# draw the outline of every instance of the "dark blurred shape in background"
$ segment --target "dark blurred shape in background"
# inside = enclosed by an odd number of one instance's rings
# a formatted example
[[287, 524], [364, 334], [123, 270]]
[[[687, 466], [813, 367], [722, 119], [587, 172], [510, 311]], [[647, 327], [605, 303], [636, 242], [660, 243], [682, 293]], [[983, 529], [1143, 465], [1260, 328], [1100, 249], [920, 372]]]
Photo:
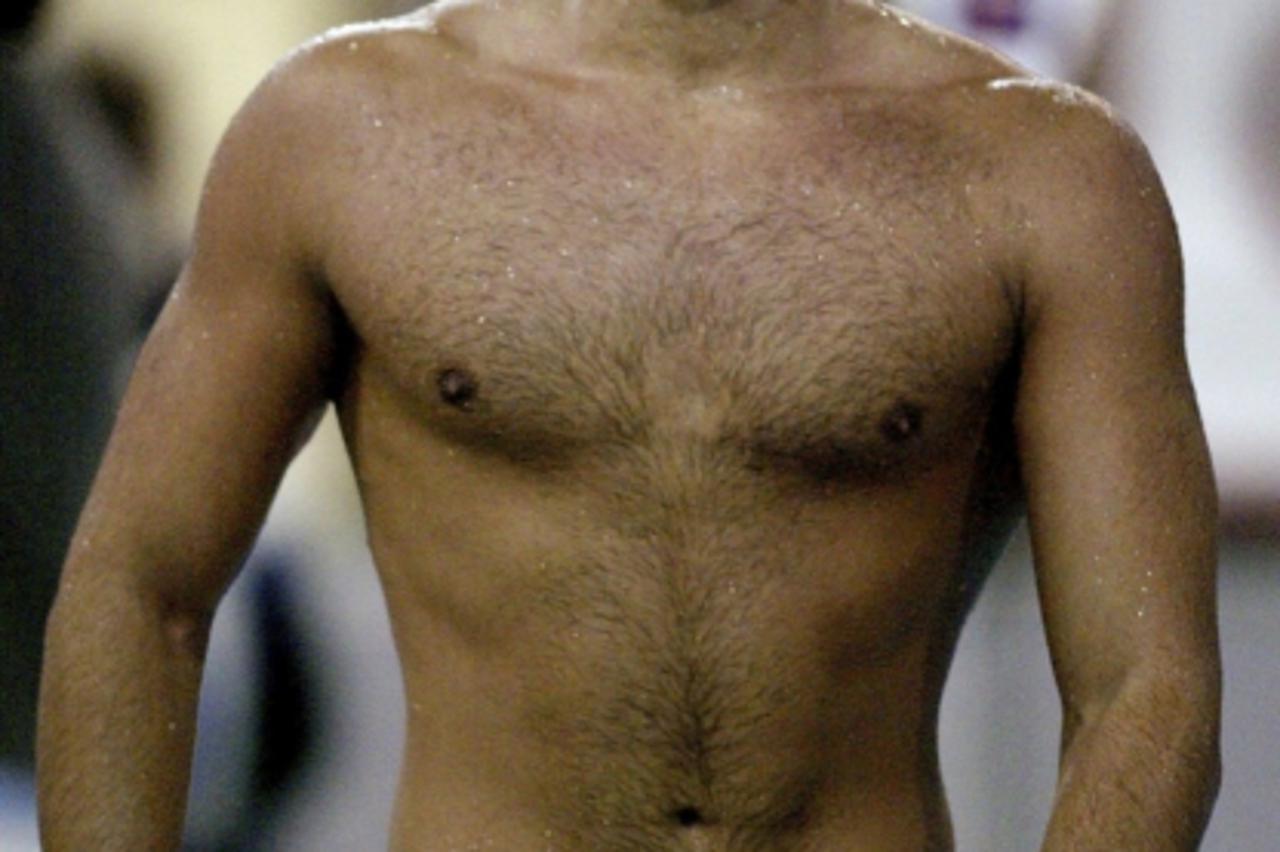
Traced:
[[112, 253], [62, 150], [52, 110], [24, 69], [19, 41], [34, 18], [38, 3], [28, 3], [4, 13], [5, 36], [16, 40], [0, 52], [0, 398], [3, 402], [0, 461], [0, 687], [0, 761], [29, 768], [44, 616], [53, 596], [63, 553], [105, 436], [110, 412], [112, 319], [110, 296]]
[[27, 775], [32, 768], [36, 708], [44, 624], [68, 542], [107, 436], [126, 354], [139, 334], [149, 276], [136, 245], [147, 242], [131, 203], [149, 155], [145, 93], [103, 62], [56, 71], [32, 62], [26, 46], [42, 5], [34, 2], [6, 6], [0, 48], [0, 769]]
[[0, 12], [0, 33], [6, 36], [13, 34], [23, 35], [29, 32], [39, 9], [42, 4], [37, 0], [34, 2], [12, 2], [6, 5]]

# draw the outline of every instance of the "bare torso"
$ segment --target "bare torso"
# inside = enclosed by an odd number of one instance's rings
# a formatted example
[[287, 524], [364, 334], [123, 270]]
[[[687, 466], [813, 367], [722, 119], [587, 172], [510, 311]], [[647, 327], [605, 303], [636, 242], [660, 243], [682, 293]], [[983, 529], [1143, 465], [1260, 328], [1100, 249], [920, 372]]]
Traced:
[[339, 401], [403, 665], [411, 714], [394, 843], [401, 849], [945, 849], [951, 842], [936, 753], [936, 709], [960, 620], [1017, 512], [1008, 429], [1017, 301], [985, 241], [975, 198], [990, 167], [966, 109], [976, 83], [902, 89], [832, 84], [763, 89], [557, 78], [486, 63], [443, 35], [347, 36], [352, 64], [381, 51], [382, 85], [336, 107], [350, 132], [337, 136], [321, 270], [351, 328], [350, 368]]
[[1073, 88], [1029, 80], [1001, 60], [867, 0], [453, 0], [406, 19], [333, 33], [286, 61], [249, 100], [223, 139], [207, 180], [191, 257], [141, 356], [67, 561], [46, 640], [39, 745], [42, 842], [50, 849], [177, 847], [208, 626], [298, 443], [330, 400], [338, 403], [407, 682], [408, 736], [392, 844], [400, 850], [944, 850], [953, 846], [935, 747], [939, 698], [959, 624], [1025, 499], [1041, 610], [1063, 709], [1061, 772], [1043, 849], [1194, 848], [1204, 830], [1220, 773], [1213, 480], [1182, 347], [1182, 276], [1176, 226], [1147, 151], [1105, 104]]

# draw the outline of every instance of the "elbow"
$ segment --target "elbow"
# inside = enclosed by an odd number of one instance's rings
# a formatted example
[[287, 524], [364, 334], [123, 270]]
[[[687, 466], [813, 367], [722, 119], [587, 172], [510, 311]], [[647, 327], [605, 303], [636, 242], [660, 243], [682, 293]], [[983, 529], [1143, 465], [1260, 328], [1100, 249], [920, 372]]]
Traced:
[[1153, 657], [1127, 671], [1118, 681], [1088, 699], [1064, 702], [1063, 751], [1069, 751], [1075, 741], [1100, 735], [1107, 740], [1119, 737], [1139, 746], [1159, 764], [1158, 770], [1168, 773], [1183, 770], [1200, 777], [1208, 802], [1215, 801], [1222, 777], [1221, 730], [1221, 670], [1217, 653], [1188, 655], [1175, 659]]
[[46, 647], [61, 646], [86, 650], [92, 645], [100, 646], [103, 650], [140, 641], [158, 641], [177, 656], [202, 660], [207, 646], [216, 604], [208, 604], [160, 583], [150, 582], [128, 571], [112, 571], [99, 564], [88, 570], [68, 565], [46, 624]]
[[[1074, 797], [1096, 802], [1103, 792], [1116, 794], [1114, 816], [1122, 815], [1144, 831], [1173, 838], [1159, 848], [1194, 848], [1207, 826], [1223, 779], [1220, 739], [1220, 675], [1216, 657], [1157, 658], [1153, 655], [1108, 684], [1108, 689], [1084, 698], [1077, 692], [1074, 708], [1064, 719], [1064, 748], [1060, 781], [1060, 797]], [[1138, 848], [1130, 843], [1107, 848]]]

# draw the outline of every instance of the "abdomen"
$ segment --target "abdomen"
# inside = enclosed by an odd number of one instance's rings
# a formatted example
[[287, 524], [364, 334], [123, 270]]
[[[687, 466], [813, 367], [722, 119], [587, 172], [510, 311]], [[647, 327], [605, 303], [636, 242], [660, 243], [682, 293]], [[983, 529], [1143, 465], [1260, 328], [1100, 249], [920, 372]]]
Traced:
[[[387, 588], [412, 707], [406, 790], [461, 783], [565, 842], [552, 848], [666, 849], [681, 837], [721, 838], [727, 848], [791, 848], [832, 831], [922, 831], [942, 813], [932, 752], [939, 638], [952, 635], [946, 603], [963, 557], [965, 470], [940, 468], [909, 483], [823, 496], [752, 484], [750, 471], [729, 488], [696, 486], [696, 470], [665, 486], [616, 476], [557, 490], [541, 478], [508, 478], [480, 466], [457, 478], [471, 461], [454, 453], [385, 492], [398, 495], [396, 505], [369, 505], [375, 550]], [[405, 513], [405, 495], [416, 491], [435, 512]]]

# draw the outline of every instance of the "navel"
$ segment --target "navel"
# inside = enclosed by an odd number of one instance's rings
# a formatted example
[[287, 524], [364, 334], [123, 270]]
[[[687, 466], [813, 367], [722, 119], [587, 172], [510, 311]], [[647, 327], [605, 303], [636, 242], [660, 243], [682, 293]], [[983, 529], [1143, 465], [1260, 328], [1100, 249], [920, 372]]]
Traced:
[[701, 825], [704, 821], [701, 813], [696, 807], [682, 807], [674, 812], [672, 816], [679, 825], [686, 828], [692, 828]]
[[443, 370], [439, 373], [437, 382], [441, 398], [445, 403], [463, 410], [470, 410], [471, 404], [478, 392], [478, 382], [472, 374], [462, 369], [451, 368]]
[[900, 402], [881, 419], [880, 430], [885, 439], [896, 444], [901, 444], [913, 438], [920, 432], [923, 425], [924, 411], [920, 406], [910, 402]]

